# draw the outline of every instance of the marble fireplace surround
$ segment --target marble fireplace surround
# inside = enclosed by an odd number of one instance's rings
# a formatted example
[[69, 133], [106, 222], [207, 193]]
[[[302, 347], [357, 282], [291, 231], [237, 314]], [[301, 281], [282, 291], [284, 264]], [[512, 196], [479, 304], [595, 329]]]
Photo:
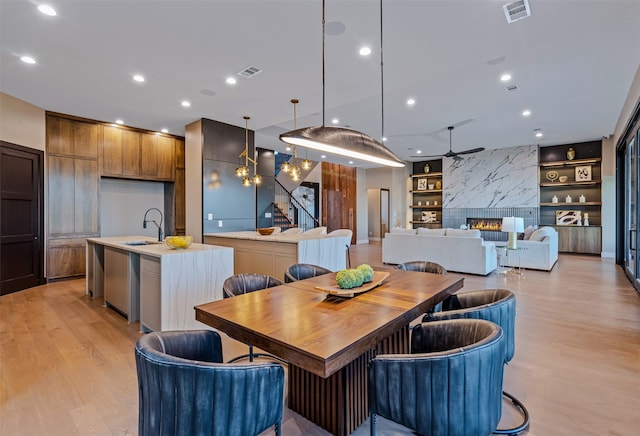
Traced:
[[[495, 150], [489, 150], [465, 156], [463, 160], [443, 158], [443, 182], [444, 188], [442, 216], [443, 227], [452, 228], [459, 228], [463, 225], [467, 225], [467, 218], [478, 218], [501, 219], [508, 216], [523, 217], [525, 227], [538, 225], [539, 210], [538, 187], [538, 145], [527, 145]], [[481, 230], [482, 237], [486, 240], [499, 241], [507, 240], [507, 234], [500, 231]]]

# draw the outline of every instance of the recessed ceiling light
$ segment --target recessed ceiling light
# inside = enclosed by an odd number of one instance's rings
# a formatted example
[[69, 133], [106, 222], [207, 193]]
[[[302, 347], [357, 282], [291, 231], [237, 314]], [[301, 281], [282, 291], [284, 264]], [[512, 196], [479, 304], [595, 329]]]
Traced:
[[385, 142], [387, 141], [387, 137], [382, 137], [382, 141]]
[[278, 155], [280, 153], [278, 151], [274, 151], [274, 155]]
[[521, 115], [526, 117], [531, 115], [531, 111], [529, 110], [525, 110], [521, 113], [523, 114]]
[[291, 147], [289, 146], [287, 146], [286, 149], [286, 151], [291, 151]]
[[116, 124], [121, 125], [125, 124], [123, 123], [125, 122], [121, 119], [117, 119], [116, 122]]
[[333, 118], [332, 120], [332, 124], [337, 124], [339, 123], [339, 119], [337, 118]]
[[37, 61], [33, 58], [29, 56], [23, 56], [19, 59], [25, 63], [30, 64], [35, 64], [36, 62]]
[[500, 77], [500, 79], [501, 81], [506, 82], [510, 80], [512, 78], [510, 74], [506, 73]]
[[416, 102], [415, 99], [411, 98], [410, 97], [407, 101], [407, 105], [412, 106], [413, 104], [414, 106]]
[[321, 158], [324, 159], [326, 158], [326, 155], [321, 155]]
[[417, 154], [421, 154], [423, 152], [421, 150], [417, 150], [416, 152]]
[[137, 82], [145, 82], [145, 80], [144, 76], [140, 75], [141, 74], [137, 74], [133, 76], [133, 80]]
[[167, 128], [163, 128], [162, 127], [161, 132], [166, 134], [167, 133], [169, 132]]
[[347, 162], [352, 165], [354, 162], [352, 161]]
[[231, 76], [226, 79], [226, 83], [230, 85], [233, 85], [237, 83], [237, 81], [233, 76], [232, 78]]
[[370, 48], [365, 46], [361, 48], [360, 47], [359, 54], [362, 56], [369, 56], [371, 53], [372, 52]]
[[191, 103], [189, 101], [185, 100], [184, 99], [181, 103], [182, 106], [185, 107], [190, 107], [191, 105]]
[[55, 16], [58, 14], [57, 13], [54, 8], [48, 5], [44, 4], [38, 6], [38, 10], [42, 13], [49, 16]]
[[534, 135], [538, 138], [539, 138], [543, 136], [543, 133], [542, 132], [538, 132]]

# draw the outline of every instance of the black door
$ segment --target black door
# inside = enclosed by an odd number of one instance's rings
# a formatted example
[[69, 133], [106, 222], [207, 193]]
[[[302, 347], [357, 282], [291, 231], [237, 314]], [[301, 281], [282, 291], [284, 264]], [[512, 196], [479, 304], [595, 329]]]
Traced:
[[0, 140], [0, 296], [44, 283], [43, 266], [43, 152], [9, 143]]

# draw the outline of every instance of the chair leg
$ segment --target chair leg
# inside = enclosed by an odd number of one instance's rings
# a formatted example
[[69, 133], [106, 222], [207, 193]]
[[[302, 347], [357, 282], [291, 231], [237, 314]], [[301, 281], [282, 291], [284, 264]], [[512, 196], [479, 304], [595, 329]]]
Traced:
[[376, 415], [375, 413], [371, 413], [370, 416], [370, 436], [375, 436], [376, 432]]
[[275, 434], [276, 436], [280, 436], [281, 434], [281, 421], [279, 421], [279, 422], [275, 424]]
[[350, 252], [350, 248], [349, 245], [346, 245], [347, 251], [348, 267], [349, 268], [351, 268]]
[[510, 399], [516, 408], [520, 409], [520, 410], [523, 415], [523, 422], [517, 426], [509, 429], [496, 429], [492, 434], [505, 434], [514, 436], [518, 434], [528, 428], [530, 420], [530, 415], [523, 403], [513, 396], [505, 391], [503, 391], [503, 395]]

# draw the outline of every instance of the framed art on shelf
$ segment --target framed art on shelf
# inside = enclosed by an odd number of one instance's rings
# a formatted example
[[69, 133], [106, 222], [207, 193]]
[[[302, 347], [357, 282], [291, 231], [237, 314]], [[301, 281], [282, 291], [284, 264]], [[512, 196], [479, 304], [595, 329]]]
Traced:
[[427, 179], [425, 178], [421, 178], [417, 180], [417, 190], [419, 190], [423, 191], [427, 189]]
[[423, 211], [422, 214], [422, 221], [426, 223], [437, 223], [437, 216], [436, 212], [430, 211]]
[[578, 222], [581, 221], [581, 211], [577, 210], [557, 210], [556, 213], [556, 225], [578, 225]]
[[591, 166], [587, 165], [588, 166], [579, 166], [575, 167], [575, 181], [591, 181], [592, 179], [592, 175]]

